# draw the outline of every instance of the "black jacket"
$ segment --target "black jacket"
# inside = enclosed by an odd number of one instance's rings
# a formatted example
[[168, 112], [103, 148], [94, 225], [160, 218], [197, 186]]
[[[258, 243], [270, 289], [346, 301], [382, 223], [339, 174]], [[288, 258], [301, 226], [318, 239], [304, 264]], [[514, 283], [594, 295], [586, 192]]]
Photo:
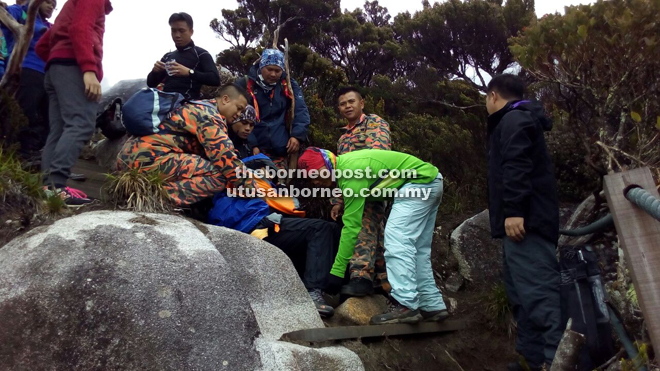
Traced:
[[235, 150], [240, 160], [252, 156], [252, 152], [247, 140], [244, 140], [237, 135], [231, 128], [231, 124], [229, 124], [228, 132], [228, 136], [234, 145]]
[[526, 232], [534, 232], [555, 243], [558, 239], [559, 222], [557, 189], [552, 165], [545, 142], [544, 131], [552, 130], [552, 122], [546, 117], [540, 102], [519, 101], [508, 103], [504, 108], [488, 117], [488, 139], [489, 143], [488, 170], [489, 202], [491, 233], [493, 238], [501, 238], [506, 235], [504, 225], [505, 219], [509, 217], [523, 217]]
[[219, 72], [214, 62], [213, 58], [204, 48], [196, 47], [192, 41], [187, 46], [165, 54], [160, 61], [165, 62], [173, 60], [193, 70], [195, 74], [183, 77], [179, 77], [169, 76], [166, 71], [158, 72], [151, 71], [147, 78], [147, 85], [153, 88], [157, 87], [161, 82], [165, 82], [163, 90], [167, 92], [177, 92], [183, 94], [186, 98], [193, 99], [199, 99], [202, 85], [216, 86], [220, 86], [220, 79]]

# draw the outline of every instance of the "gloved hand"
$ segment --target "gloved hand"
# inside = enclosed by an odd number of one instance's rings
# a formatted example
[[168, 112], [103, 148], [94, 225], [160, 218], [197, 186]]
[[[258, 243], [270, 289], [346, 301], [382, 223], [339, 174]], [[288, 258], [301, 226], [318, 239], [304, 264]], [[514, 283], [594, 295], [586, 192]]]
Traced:
[[334, 295], [338, 294], [340, 292], [341, 288], [344, 284], [344, 279], [340, 277], [338, 277], [332, 274], [328, 274], [326, 286], [324, 290], [327, 294]]

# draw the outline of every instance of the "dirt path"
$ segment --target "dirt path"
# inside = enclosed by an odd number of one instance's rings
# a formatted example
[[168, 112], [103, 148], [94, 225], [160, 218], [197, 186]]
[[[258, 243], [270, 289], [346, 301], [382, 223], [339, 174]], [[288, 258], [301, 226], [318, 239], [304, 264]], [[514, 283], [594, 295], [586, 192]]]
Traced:
[[68, 186], [78, 189], [86, 193], [90, 198], [99, 199], [103, 199], [101, 189], [106, 180], [106, 174], [108, 171], [92, 160], [87, 160], [79, 159], [77, 163], [72, 169], [72, 173], [76, 173], [85, 175], [87, 179], [83, 181], [70, 180]]

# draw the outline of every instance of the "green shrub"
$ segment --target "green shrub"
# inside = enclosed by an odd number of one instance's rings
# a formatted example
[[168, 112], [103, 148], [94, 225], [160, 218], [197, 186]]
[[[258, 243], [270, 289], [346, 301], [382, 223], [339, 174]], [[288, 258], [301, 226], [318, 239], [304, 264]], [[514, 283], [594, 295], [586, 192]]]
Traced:
[[24, 170], [20, 161], [15, 155], [13, 151], [4, 148], [0, 145], [0, 200], [4, 206], [0, 210], [0, 217], [17, 211], [30, 219], [32, 214], [40, 212], [42, 209], [45, 196], [42, 185], [41, 175]]
[[164, 184], [166, 180], [162, 173], [155, 171], [147, 172], [143, 172], [138, 169], [128, 169], [130, 170], [107, 175], [108, 180], [104, 187], [110, 198], [115, 208], [125, 209], [140, 212], [167, 212], [172, 210], [173, 206], [168, 197], [164, 189]]
[[27, 125], [27, 120], [14, 98], [9, 95], [4, 91], [0, 91], [0, 147], [7, 149], [17, 149], [18, 145], [17, 140], [18, 134], [21, 129]]

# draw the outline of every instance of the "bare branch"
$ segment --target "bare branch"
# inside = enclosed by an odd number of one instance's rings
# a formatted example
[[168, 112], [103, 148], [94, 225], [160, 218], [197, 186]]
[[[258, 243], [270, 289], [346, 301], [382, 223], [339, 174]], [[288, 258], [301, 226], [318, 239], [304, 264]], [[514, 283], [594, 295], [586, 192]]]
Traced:
[[20, 31], [23, 26], [14, 19], [7, 11], [7, 10], [0, 6], [0, 22], [10, 29], [13, 34], [14, 34], [16, 38], [20, 37]]
[[[12, 30], [16, 35], [16, 42], [7, 66], [5, 74], [0, 82], [0, 89], [7, 91], [10, 95], [14, 95], [18, 91], [23, 60], [27, 54], [34, 32], [34, 27], [38, 9], [45, 0], [32, 0], [28, 8], [27, 19], [25, 25], [18, 25], [18, 33], [13, 28]], [[0, 8], [0, 14], [11, 17], [4, 8]], [[4, 24], [6, 20], [11, 25], [11, 20], [3, 19]]]
[[426, 100], [422, 102], [425, 103], [429, 103], [438, 104], [458, 109], [465, 110], [473, 108], [482, 108], [487, 107], [483, 104], [479, 104], [467, 106], [458, 106], [444, 101], [434, 100]]

